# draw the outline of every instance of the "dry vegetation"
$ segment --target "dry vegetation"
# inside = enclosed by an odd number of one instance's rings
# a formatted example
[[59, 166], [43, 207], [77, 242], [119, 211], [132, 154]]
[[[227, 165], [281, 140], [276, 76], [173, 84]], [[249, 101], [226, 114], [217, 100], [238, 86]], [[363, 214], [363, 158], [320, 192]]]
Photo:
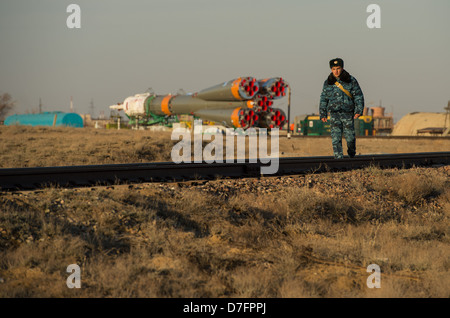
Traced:
[[[353, 171], [255, 179], [202, 181], [182, 183], [127, 185], [73, 189], [48, 188], [38, 191], [0, 192], [0, 297], [429, 297], [450, 298], [450, 251], [449, 247], [450, 189], [450, 166], [384, 170], [374, 167]], [[22, 166], [8, 157], [22, 153], [21, 161], [32, 165], [136, 162], [150, 158], [165, 160], [171, 146], [146, 133], [92, 131], [74, 134], [72, 130], [38, 128], [34, 130], [16, 127], [12, 139], [10, 131], [1, 126], [2, 158], [3, 166]], [[82, 289], [69, 289], [66, 285], [68, 264], [80, 264]], [[368, 264], [378, 264], [381, 268], [381, 289], [369, 289], [366, 285]], [[53, 138], [53, 142], [43, 150], [47, 138]], [[97, 150], [86, 156], [95, 146]]]
[[8, 127], [0, 125], [0, 154], [1, 160], [0, 167], [4, 168], [15, 167], [27, 167], [73, 165], [106, 164], [159, 161], [170, 161], [170, 151], [175, 141], [170, 141], [170, 133], [160, 131], [157, 135], [146, 133], [138, 133], [128, 130], [109, 130], [70, 128], [36, 127], [14, 126]]
[[[0, 168], [50, 166], [98, 164], [110, 164], [165, 161], [171, 161], [171, 149], [179, 140], [171, 140], [171, 133], [162, 131], [156, 132], [128, 130], [111, 130], [88, 128], [58, 128], [48, 127], [0, 126]], [[397, 153], [450, 151], [450, 138], [445, 138], [431, 142], [423, 139], [413, 140], [398, 140], [382, 141], [376, 139], [358, 139], [357, 144], [358, 154]], [[302, 156], [313, 156], [332, 155], [331, 140], [327, 138], [293, 138], [289, 139], [280, 137], [279, 146], [279, 152], [281, 157]], [[204, 146], [210, 141], [203, 141]]]

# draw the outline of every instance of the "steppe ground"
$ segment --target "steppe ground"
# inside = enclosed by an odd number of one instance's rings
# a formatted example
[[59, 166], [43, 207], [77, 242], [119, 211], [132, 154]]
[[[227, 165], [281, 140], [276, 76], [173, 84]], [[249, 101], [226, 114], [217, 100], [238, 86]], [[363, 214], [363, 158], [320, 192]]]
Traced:
[[[435, 167], [417, 167], [405, 170], [372, 167], [346, 172], [231, 180], [200, 181], [181, 183], [153, 183], [65, 189], [53, 187], [35, 191], [0, 192], [0, 297], [284, 297], [450, 297], [450, 250], [449, 246], [450, 190], [450, 166]], [[8, 127], [0, 126], [0, 168], [163, 161], [171, 161], [170, 152], [176, 141], [170, 141], [170, 133], [124, 130]], [[358, 139], [358, 150], [361, 154], [450, 151], [450, 140], [400, 140]], [[332, 155], [330, 139], [310, 138], [290, 139], [280, 137], [280, 156]], [[81, 269], [81, 288], [68, 288], [66, 283], [70, 274], [66, 271], [69, 264], [78, 264]], [[367, 281], [371, 273], [367, 269], [373, 263], [381, 268], [380, 288], [368, 288]]]

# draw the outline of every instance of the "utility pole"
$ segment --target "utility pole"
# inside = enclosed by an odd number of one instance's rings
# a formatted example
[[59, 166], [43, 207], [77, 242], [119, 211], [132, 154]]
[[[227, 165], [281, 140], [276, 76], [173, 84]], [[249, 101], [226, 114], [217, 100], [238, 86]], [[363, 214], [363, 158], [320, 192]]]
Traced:
[[449, 99], [447, 107], [444, 108], [444, 110], [446, 110], [445, 120], [444, 125], [444, 132], [447, 127], [447, 122], [450, 118], [450, 101]]
[[90, 106], [90, 110], [91, 118], [95, 117], [94, 116], [94, 103], [92, 98], [91, 100]]
[[288, 103], [288, 121], [287, 134], [287, 138], [290, 138], [290, 112], [291, 96], [291, 87], [289, 84], [288, 90], [289, 88]]
[[42, 113], [42, 105], [41, 98], [39, 98], [39, 113]]
[[73, 113], [73, 99], [71, 95], [70, 100], [70, 112]]

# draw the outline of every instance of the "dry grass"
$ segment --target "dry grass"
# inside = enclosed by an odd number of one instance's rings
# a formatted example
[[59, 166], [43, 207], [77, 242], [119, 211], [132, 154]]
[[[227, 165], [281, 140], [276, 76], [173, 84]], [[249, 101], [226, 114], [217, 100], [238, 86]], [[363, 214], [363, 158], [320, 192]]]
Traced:
[[[0, 218], [0, 276], [3, 280], [0, 297], [449, 297], [449, 212], [448, 169], [418, 168], [406, 171], [384, 170], [375, 178], [364, 171], [290, 178], [291, 187], [282, 189], [269, 180], [248, 180], [272, 191], [263, 196], [247, 191], [245, 187], [238, 193], [227, 196], [216, 188], [224, 181], [216, 181], [204, 185], [150, 184], [109, 188], [69, 189], [48, 188], [42, 191], [17, 193], [4, 193], [1, 198], [2, 212]], [[424, 195], [415, 205], [395, 195], [385, 200], [386, 188], [373, 187], [386, 172], [411, 178], [424, 174], [446, 177], [446, 189], [439, 181], [433, 188], [443, 190]], [[346, 196], [334, 195], [329, 184], [365, 177], [374, 179], [360, 188], [346, 187]], [[82, 267], [82, 289], [66, 288], [66, 266], [76, 263]], [[369, 274], [364, 269], [373, 262], [382, 268], [382, 289], [373, 290], [364, 285]], [[308, 179], [314, 180], [314, 186], [309, 186]]]
[[[38, 191], [0, 193], [0, 297], [408, 297], [450, 297], [450, 274], [449, 224], [450, 212], [450, 168], [446, 167], [380, 170], [374, 167], [354, 171], [285, 177], [184, 183], [127, 185], [73, 189], [48, 188]], [[125, 142], [142, 156], [148, 155], [148, 148], [159, 143], [155, 138], [148, 139], [149, 145], [137, 135], [135, 140], [117, 135], [110, 147], [121, 148]], [[66, 285], [68, 264], [78, 264], [81, 268], [81, 289], [69, 289]], [[366, 286], [368, 264], [378, 264], [381, 268], [381, 289], [371, 289]], [[99, 132], [98, 155], [107, 153], [107, 136]], [[47, 133], [61, 136], [72, 143], [69, 132], [55, 130]], [[22, 150], [27, 160], [34, 160], [30, 154], [30, 145], [26, 144]], [[55, 145], [62, 145], [61, 139], [55, 139]]]
[[8, 127], [0, 126], [0, 167], [6, 168], [13, 167], [25, 167], [71, 165], [100, 164], [107, 164], [137, 162], [171, 161], [170, 152], [172, 147], [177, 141], [170, 141], [170, 132], [158, 132], [157, 134], [139, 133], [129, 130], [109, 130], [73, 128], [35, 127], [14, 126]]
[[[171, 140], [171, 133], [164, 131], [111, 130], [88, 128], [36, 127], [16, 126], [0, 126], [0, 168], [72, 165], [134, 163], [145, 162], [171, 161], [171, 149], [179, 140]], [[443, 138], [430, 142], [423, 140], [393, 140], [381, 141], [377, 139], [358, 139], [357, 144], [358, 153], [367, 154], [390, 153], [428, 152], [450, 151], [450, 138]], [[332, 155], [331, 138], [291, 138], [279, 137], [279, 155], [283, 157]], [[210, 141], [203, 140], [203, 150]], [[248, 144], [247, 140], [246, 145], [246, 158], [249, 154]], [[226, 141], [223, 141], [223, 153], [225, 154]], [[234, 144], [235, 154], [237, 154], [237, 140]], [[270, 147], [266, 150], [270, 153]]]

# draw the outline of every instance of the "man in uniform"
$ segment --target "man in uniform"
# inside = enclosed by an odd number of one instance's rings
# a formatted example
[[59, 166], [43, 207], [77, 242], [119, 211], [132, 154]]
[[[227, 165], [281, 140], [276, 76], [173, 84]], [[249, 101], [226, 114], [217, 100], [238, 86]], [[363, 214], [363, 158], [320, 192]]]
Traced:
[[344, 61], [340, 58], [335, 58], [329, 62], [331, 73], [325, 81], [323, 85], [323, 89], [320, 98], [320, 104], [319, 109], [320, 113], [320, 117], [323, 122], [327, 122], [327, 116], [330, 112], [330, 128], [334, 157], [338, 159], [343, 158], [342, 141], [342, 134], [345, 138], [347, 143], [347, 152], [350, 158], [354, 157], [356, 153], [356, 145], [354, 125], [354, 120], [363, 114], [364, 104], [364, 97], [361, 89], [356, 79], [347, 72], [344, 68]]

